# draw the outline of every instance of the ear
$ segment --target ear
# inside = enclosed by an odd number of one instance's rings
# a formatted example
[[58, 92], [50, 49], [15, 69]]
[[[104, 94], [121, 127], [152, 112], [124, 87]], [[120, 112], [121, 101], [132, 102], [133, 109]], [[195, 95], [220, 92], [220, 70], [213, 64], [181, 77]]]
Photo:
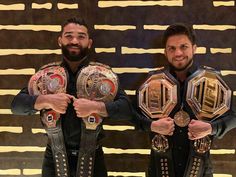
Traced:
[[92, 39], [89, 39], [88, 49], [89, 48], [90, 49], [92, 45], [93, 42]]
[[194, 55], [197, 49], [197, 45], [195, 43], [193, 46], [193, 53]]
[[61, 37], [58, 37], [58, 44], [61, 48], [62, 44], [61, 39], [62, 41]]

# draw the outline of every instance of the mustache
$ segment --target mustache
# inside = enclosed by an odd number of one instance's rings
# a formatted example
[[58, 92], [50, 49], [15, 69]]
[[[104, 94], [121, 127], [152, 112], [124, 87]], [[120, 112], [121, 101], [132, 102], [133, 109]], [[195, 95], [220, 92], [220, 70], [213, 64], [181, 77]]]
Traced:
[[82, 46], [77, 44], [67, 44], [66, 47], [79, 47], [77, 48], [82, 49]]

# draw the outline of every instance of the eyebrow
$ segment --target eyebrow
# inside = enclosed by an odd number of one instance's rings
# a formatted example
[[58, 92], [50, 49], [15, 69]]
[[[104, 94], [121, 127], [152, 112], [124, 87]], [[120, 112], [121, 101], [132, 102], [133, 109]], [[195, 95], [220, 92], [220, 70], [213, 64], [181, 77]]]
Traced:
[[[80, 32], [77, 34], [83, 35], [87, 35], [87, 33], [81, 32]], [[65, 32], [64, 35], [68, 34], [72, 34], [74, 32]]]
[[[168, 45], [165, 47], [177, 47], [173, 45], [172, 45]], [[190, 45], [187, 43], [183, 43], [185, 44], [180, 44], [180, 46], [185, 45]]]

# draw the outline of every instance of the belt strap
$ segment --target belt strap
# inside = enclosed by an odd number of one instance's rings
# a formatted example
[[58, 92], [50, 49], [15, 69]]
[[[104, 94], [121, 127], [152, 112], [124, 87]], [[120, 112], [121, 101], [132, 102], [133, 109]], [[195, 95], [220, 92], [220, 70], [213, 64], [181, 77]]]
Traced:
[[[52, 119], [49, 121], [55, 121], [56, 126], [50, 126], [44, 121], [48, 121], [48, 111], [44, 111], [43, 114], [43, 116], [41, 118], [44, 124], [44, 127], [48, 135], [49, 139], [51, 143], [51, 147], [53, 155], [55, 170], [56, 177], [69, 177], [69, 167], [67, 157], [66, 149], [65, 147], [63, 133], [61, 127], [61, 121], [60, 117], [58, 120], [52, 120]], [[52, 112], [51, 110], [50, 113]]]
[[77, 167], [76, 177], [93, 177], [94, 169], [95, 154], [97, 145], [97, 139], [98, 135], [101, 130], [101, 124], [95, 129], [97, 130], [86, 129], [84, 122], [82, 122], [81, 127], [81, 140], [80, 144], [78, 160]]
[[186, 168], [184, 177], [193, 177], [191, 176], [198, 177], [202, 177], [202, 176], [204, 172], [204, 166], [206, 158], [206, 154], [209, 152], [207, 151], [203, 153], [200, 153], [195, 150], [193, 146], [194, 142], [191, 142], [190, 145], [190, 149], [189, 156], [187, 164], [187, 168]]
[[[156, 175], [158, 175], [155, 177], [173, 177], [175, 176], [173, 163], [172, 158], [172, 148], [167, 148], [165, 152], [159, 152], [154, 150], [155, 156], [155, 162], [157, 171]], [[168, 141], [170, 142], [169, 138]], [[170, 146], [172, 146], [171, 143]]]

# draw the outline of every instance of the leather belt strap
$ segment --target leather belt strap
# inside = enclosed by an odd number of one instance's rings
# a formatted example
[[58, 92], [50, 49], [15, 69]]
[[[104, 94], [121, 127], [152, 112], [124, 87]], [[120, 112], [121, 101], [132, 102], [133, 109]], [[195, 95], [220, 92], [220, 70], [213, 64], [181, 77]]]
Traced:
[[[175, 176], [173, 163], [172, 156], [172, 148], [168, 148], [165, 152], [159, 152], [155, 150], [154, 149], [155, 158], [156, 169], [157, 174], [156, 172], [157, 177], [173, 177]], [[167, 140], [170, 142], [170, 146], [172, 147], [172, 144], [170, 140]]]
[[206, 154], [206, 153], [201, 154], [201, 153], [196, 152], [192, 147], [190, 150], [189, 158], [187, 164], [187, 168], [186, 168], [184, 177], [202, 177], [204, 170], [204, 165]]
[[98, 135], [101, 130], [101, 125], [98, 126], [96, 130], [86, 129], [85, 125], [83, 122], [81, 125], [82, 132], [81, 130], [81, 140], [80, 144], [78, 160], [77, 167], [76, 177], [93, 177], [94, 169], [95, 154], [97, 147], [97, 139]]
[[[58, 119], [56, 123], [56, 127], [49, 127], [44, 124], [44, 127], [48, 135], [48, 137], [51, 143], [51, 147], [53, 155], [55, 170], [56, 177], [69, 177], [69, 167], [67, 157], [66, 149], [65, 147], [63, 133], [61, 127], [61, 119]], [[46, 115], [47, 115], [47, 111], [44, 111], [43, 114], [44, 116], [40, 118], [43, 119], [45, 119], [45, 114]], [[44, 121], [46, 121], [45, 120], [41, 120]]]

